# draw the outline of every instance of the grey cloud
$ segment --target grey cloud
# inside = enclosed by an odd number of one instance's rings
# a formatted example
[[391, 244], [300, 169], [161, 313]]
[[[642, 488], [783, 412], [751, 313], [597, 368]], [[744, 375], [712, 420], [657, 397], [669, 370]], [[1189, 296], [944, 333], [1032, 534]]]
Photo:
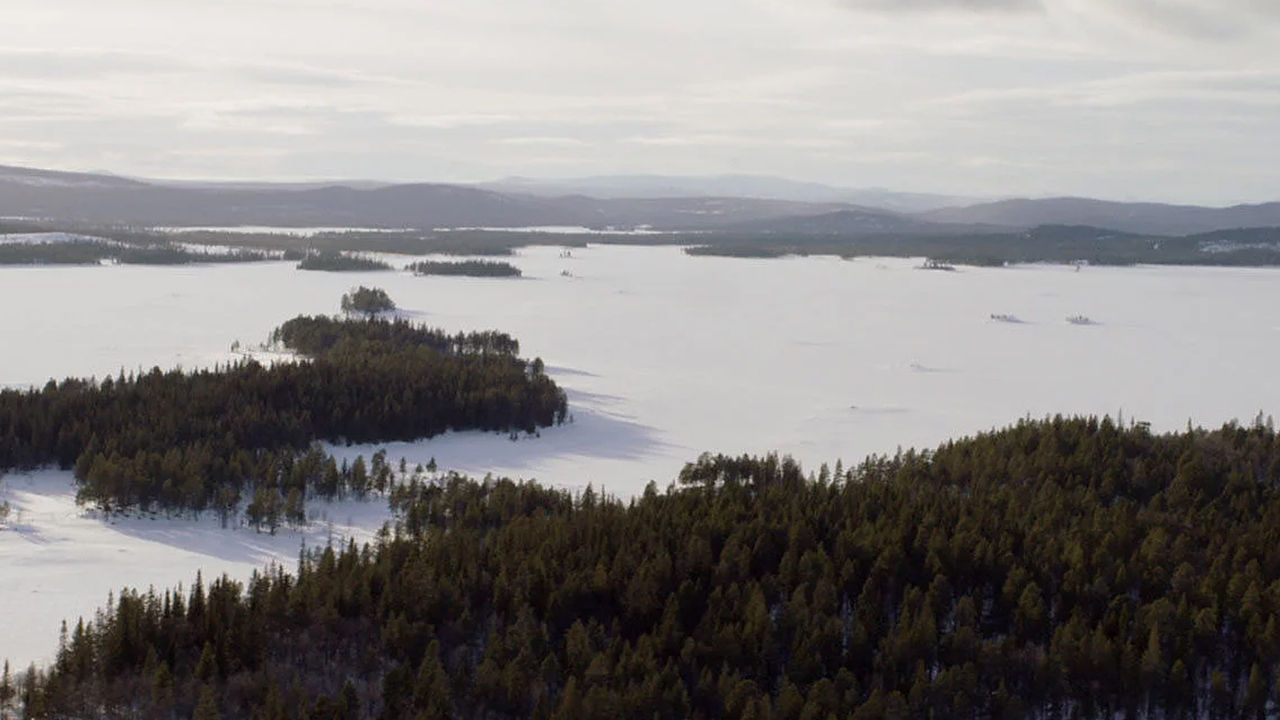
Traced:
[[1044, 0], [839, 0], [843, 6], [855, 9], [882, 11], [914, 12], [935, 11], [978, 12], [982, 13], [999, 12], [1031, 12], [1044, 10]]
[[1247, 2], [1221, 0], [1210, 8], [1185, 2], [1170, 2], [1166, 0], [1124, 0], [1113, 3], [1116, 8], [1127, 12], [1137, 21], [1152, 29], [1205, 39], [1227, 39], [1253, 29]]
[[151, 0], [75, 1], [83, 13], [46, 13], [47, 0], [5, 0], [6, 22], [29, 31], [5, 39], [0, 61], [0, 162], [74, 168], [106, 168], [128, 174], [253, 179], [359, 177], [406, 180], [477, 180], [508, 175], [747, 172], [955, 193], [1124, 194], [1223, 202], [1272, 197], [1280, 179], [1280, 146], [1270, 140], [1280, 119], [1280, 44], [1266, 34], [1280, 27], [1280, 0], [762, 0], [652, 0], [648, 4], [558, 0], [551, 7], [512, 0], [453, 3], [375, 0], [376, 13], [354, 0], [289, 0], [208, 4]]
[[57, 79], [79, 79], [121, 74], [148, 74], [169, 73], [190, 69], [190, 65], [173, 57], [114, 51], [81, 51], [77, 50], [57, 51], [0, 50], [0, 78]]
[[1205, 39], [1220, 39], [1280, 26], [1280, 3], [1273, 0], [1217, 0], [1211, 3], [1199, 0], [1072, 0], [836, 0], [841, 6], [852, 9], [887, 13], [940, 12], [979, 14], [1012, 13], [1046, 13], [1051, 11], [1105, 17], [1118, 15], [1125, 18], [1135, 29], [1146, 29]]
[[222, 74], [239, 80], [270, 85], [290, 86], [335, 87], [354, 85], [365, 80], [356, 74], [294, 64], [246, 63], [202, 63], [168, 54], [152, 54], [111, 51], [83, 50], [22, 50], [0, 49], [0, 80], [82, 80], [115, 76], [149, 76], [200, 73]]
[[267, 84], [293, 86], [335, 87], [356, 85], [361, 80], [352, 74], [306, 67], [259, 65], [248, 65], [235, 68], [233, 72], [244, 79]]

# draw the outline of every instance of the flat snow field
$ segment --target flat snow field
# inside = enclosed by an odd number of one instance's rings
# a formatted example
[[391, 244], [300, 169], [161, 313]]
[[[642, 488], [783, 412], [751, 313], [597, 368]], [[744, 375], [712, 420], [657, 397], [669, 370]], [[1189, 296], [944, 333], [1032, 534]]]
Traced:
[[[359, 283], [385, 288], [409, 318], [453, 331], [494, 328], [516, 335], [526, 357], [542, 356], [552, 376], [568, 391], [573, 422], [512, 442], [504, 434], [459, 433], [387, 448], [390, 456], [480, 475], [491, 472], [577, 488], [592, 483], [618, 496], [638, 493], [650, 479], [664, 487], [699, 452], [790, 452], [810, 468], [841, 457], [847, 463], [902, 447], [930, 447], [944, 440], [1051, 413], [1123, 414], [1163, 430], [1251, 418], [1280, 409], [1280, 384], [1272, 379], [1280, 344], [1280, 269], [1027, 267], [940, 272], [915, 269], [920, 260], [808, 258], [754, 260], [687, 256], [679, 248], [594, 246], [569, 250], [550, 246], [524, 249], [513, 259], [525, 278], [416, 277], [404, 272], [334, 273], [296, 271], [289, 262], [156, 268], [134, 266], [0, 269], [0, 335], [9, 344], [0, 357], [0, 385], [28, 386], [55, 376], [100, 376], [125, 369], [206, 365], [231, 359], [231, 341], [254, 344], [294, 314], [336, 313], [340, 294]], [[10, 619], [0, 637], [0, 654], [19, 664], [50, 657], [61, 619], [91, 614], [114, 588], [189, 583], [195, 572], [247, 574], [273, 559], [292, 565], [305, 534], [286, 531], [273, 539], [249, 530], [221, 530], [215, 520], [101, 520], [77, 510], [67, 473], [7, 476], [0, 494], [16, 506], [16, 526], [0, 531], [0, 616]], [[330, 535], [368, 537], [386, 515], [379, 503], [323, 509], [333, 520], [305, 532], [308, 545], [322, 544]], [[377, 447], [337, 448], [351, 457]], [[398, 266], [412, 259], [387, 255]], [[1092, 324], [1069, 323], [1080, 314]]]

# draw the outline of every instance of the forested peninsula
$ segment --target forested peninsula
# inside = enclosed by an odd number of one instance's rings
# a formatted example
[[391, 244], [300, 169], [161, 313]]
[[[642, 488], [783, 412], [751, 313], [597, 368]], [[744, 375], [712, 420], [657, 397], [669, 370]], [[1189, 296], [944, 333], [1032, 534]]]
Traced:
[[912, 718], [1253, 718], [1276, 701], [1280, 646], [1280, 438], [1268, 423], [1162, 435], [1107, 420], [1052, 418], [941, 445], [806, 474], [789, 458], [704, 456], [686, 467], [677, 482], [629, 501], [502, 480], [418, 479], [391, 491], [397, 524], [372, 547], [327, 548], [307, 554], [294, 574], [276, 568], [244, 584], [225, 578], [179, 591], [123, 592], [96, 617], [71, 626], [52, 666], [17, 679], [14, 692], [30, 717], [172, 717], [316, 720], [483, 718], [771, 718], [776, 720]]
[[336, 463], [309, 446], [319, 440], [357, 442], [407, 440], [467, 429], [532, 432], [566, 418], [566, 394], [542, 371], [542, 362], [520, 360], [517, 340], [497, 331], [451, 334], [396, 320], [303, 317], [288, 321], [272, 333], [271, 343], [299, 354], [299, 361], [264, 365], [250, 358], [204, 371], [160, 370], [94, 380], [70, 379], [29, 390], [0, 390], [0, 471], [51, 465], [74, 469], [81, 500], [104, 509], [216, 510], [225, 516], [260, 489], [283, 498], [296, 489], [305, 496], [331, 497], [349, 487], [349, 478], [335, 477]]

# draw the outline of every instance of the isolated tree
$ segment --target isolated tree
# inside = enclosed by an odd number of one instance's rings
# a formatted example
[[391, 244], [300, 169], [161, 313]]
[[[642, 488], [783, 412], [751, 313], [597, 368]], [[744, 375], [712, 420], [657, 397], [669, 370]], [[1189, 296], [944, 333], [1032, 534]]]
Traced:
[[16, 690], [12, 681], [9, 662], [5, 660], [3, 666], [3, 671], [0, 675], [0, 720], [8, 720], [10, 706], [12, 701], [16, 695]]

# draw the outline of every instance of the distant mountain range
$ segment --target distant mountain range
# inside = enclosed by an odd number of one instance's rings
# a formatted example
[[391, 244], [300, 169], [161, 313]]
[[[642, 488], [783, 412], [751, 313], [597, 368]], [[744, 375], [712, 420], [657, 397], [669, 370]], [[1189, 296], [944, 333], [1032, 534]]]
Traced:
[[0, 167], [0, 216], [133, 225], [253, 225], [441, 228], [446, 227], [612, 226], [632, 227], [643, 225], [672, 230], [702, 230], [755, 220], [833, 212], [849, 206], [841, 203], [791, 201], [783, 199], [722, 197], [608, 198], [573, 195], [551, 197], [450, 184], [272, 184], [198, 183], [132, 180], [115, 176]]
[[808, 235], [939, 234], [1025, 229], [1045, 225], [1080, 225], [1139, 234], [1177, 236], [1236, 228], [1280, 226], [1280, 202], [1222, 208], [1108, 201], [1079, 198], [1019, 199], [984, 202], [937, 195], [849, 189], [756, 176], [676, 177], [640, 175], [551, 180], [512, 179], [477, 185], [437, 184], [387, 184], [367, 181], [322, 183], [213, 183], [131, 179], [104, 173], [74, 173], [0, 166], [0, 216], [143, 226], [260, 225], [434, 228], [563, 226], [626, 227], [648, 226], [659, 230]]
[[1068, 197], [1043, 199], [1015, 199], [935, 210], [918, 215], [920, 219], [936, 222], [964, 224], [984, 224], [1011, 227], [1031, 227], [1041, 225], [1086, 225], [1128, 232], [1152, 235], [1183, 235], [1235, 228], [1280, 226], [1280, 202], [1235, 206], [1222, 208], [1151, 203], [1130, 203]]
[[907, 213], [974, 204], [978, 198], [921, 193], [899, 192], [878, 188], [855, 189], [755, 175], [685, 176], [617, 175], [559, 179], [538, 179], [514, 177], [478, 185], [487, 189], [548, 197], [571, 195], [581, 195], [603, 198], [673, 198], [726, 197], [783, 200], [810, 203], [833, 203], [859, 205]]

